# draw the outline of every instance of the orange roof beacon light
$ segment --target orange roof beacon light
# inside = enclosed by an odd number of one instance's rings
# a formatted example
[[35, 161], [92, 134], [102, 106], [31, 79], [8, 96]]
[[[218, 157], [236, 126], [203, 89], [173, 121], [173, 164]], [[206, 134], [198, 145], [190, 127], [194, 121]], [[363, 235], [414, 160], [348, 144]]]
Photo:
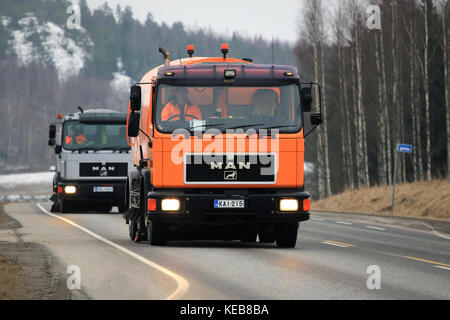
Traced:
[[193, 56], [195, 48], [194, 49], [194, 45], [188, 45], [187, 48], [187, 52], [190, 58]]
[[57, 116], [57, 119], [62, 119], [63, 118], [63, 114], [59, 113]]
[[221, 51], [223, 55], [223, 58], [226, 59], [226, 56], [229, 50], [229, 47], [227, 43], [223, 43], [221, 46]]

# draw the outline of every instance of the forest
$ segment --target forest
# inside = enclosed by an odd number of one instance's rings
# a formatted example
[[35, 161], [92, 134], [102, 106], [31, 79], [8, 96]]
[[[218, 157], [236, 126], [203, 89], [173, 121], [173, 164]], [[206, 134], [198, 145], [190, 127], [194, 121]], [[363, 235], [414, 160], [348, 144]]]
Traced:
[[[311, 138], [310, 149], [305, 157], [316, 164], [316, 178], [320, 199], [344, 190], [376, 185], [388, 185], [393, 183], [395, 160], [397, 156], [397, 181], [401, 183], [425, 180], [449, 178], [450, 150], [450, 124], [448, 52], [449, 1], [416, 1], [404, 0], [372, 1], [342, 0], [331, 14], [327, 1], [309, 0], [303, 2], [301, 30], [298, 43], [295, 49], [299, 67], [303, 77], [322, 84], [324, 123]], [[377, 28], [369, 27], [373, 12], [370, 5], [378, 5], [380, 19]], [[395, 152], [399, 143], [413, 145], [413, 152], [409, 154]]]
[[[64, 30], [66, 37], [73, 40], [85, 54], [82, 70], [62, 79], [57, 65], [48, 53], [41, 35], [23, 31], [35, 48], [35, 58], [23, 64], [18, 53], [12, 50], [12, 39], [16, 39], [24, 17], [31, 14], [38, 23], [52, 22], [64, 29], [69, 1], [30, 0], [0, 1], [0, 118], [4, 120], [0, 130], [0, 172], [46, 170], [52, 161], [51, 152], [46, 145], [48, 124], [55, 120], [56, 114], [76, 111], [76, 106], [101, 107], [125, 110], [127, 103], [127, 90], [119, 90], [110, 84], [117, 72], [135, 82], [150, 68], [163, 63], [157, 48], [161, 45], [171, 50], [172, 58], [186, 57], [186, 44], [195, 44], [198, 55], [217, 56], [221, 42], [229, 42], [231, 56], [238, 58], [248, 57], [259, 63], [272, 63], [272, 45], [275, 64], [296, 64], [304, 82], [314, 81], [322, 84], [322, 108], [324, 123], [314, 133], [307, 137], [305, 159], [315, 165], [315, 175], [306, 182], [314, 186], [316, 197], [321, 198], [346, 190], [375, 185], [388, 185], [393, 183], [395, 160], [397, 156], [397, 182], [406, 182], [450, 178], [450, 124], [448, 50], [449, 0], [374, 0], [370, 1], [340, 0], [338, 8], [330, 6], [327, 0], [302, 0], [298, 21], [286, 21], [286, 28], [298, 28], [298, 41], [294, 46], [274, 39], [273, 43], [257, 37], [250, 39], [235, 33], [230, 37], [218, 35], [210, 30], [189, 30], [180, 22], [170, 25], [156, 23], [150, 12], [145, 22], [136, 21], [130, 7], [112, 9], [106, 4], [92, 11], [83, 0], [79, 2], [82, 30]], [[413, 145], [412, 154], [398, 154], [395, 147], [400, 143]], [[376, 28], [369, 27], [368, 22], [376, 10], [373, 5], [378, 6], [380, 20]]]
[[[220, 56], [220, 45], [224, 42], [229, 43], [230, 56], [241, 58], [248, 57], [259, 63], [272, 63], [272, 46], [276, 64], [295, 64], [295, 57], [292, 45], [278, 41], [268, 42], [261, 37], [247, 38], [235, 33], [228, 37], [216, 34], [211, 30], [190, 30], [180, 22], [169, 25], [156, 23], [150, 12], [143, 23], [134, 18], [130, 7], [111, 9], [107, 3], [96, 9], [90, 9], [85, 0], [79, 0], [80, 19], [82, 30], [71, 30], [66, 27], [67, 11], [72, 3], [65, 0], [9, 0], [0, 2], [0, 119], [7, 119], [0, 127], [0, 173], [40, 170], [47, 170], [53, 159], [51, 151], [47, 146], [48, 124], [55, 120], [58, 113], [77, 112], [77, 106], [97, 108], [101, 107], [125, 111], [128, 105], [128, 90], [133, 81], [137, 82], [150, 69], [163, 63], [162, 57], [158, 50], [160, 45], [170, 50], [172, 59], [187, 57], [186, 45], [195, 44], [196, 56]], [[79, 63], [79, 59], [83, 59], [79, 72], [72, 71], [62, 78], [61, 68], [70, 68], [71, 63]], [[46, 28], [49, 23], [63, 35], [62, 39], [49, 37], [50, 28]], [[115, 73], [127, 80], [119, 89], [112, 84]], [[78, 60], [75, 53], [81, 56]]]

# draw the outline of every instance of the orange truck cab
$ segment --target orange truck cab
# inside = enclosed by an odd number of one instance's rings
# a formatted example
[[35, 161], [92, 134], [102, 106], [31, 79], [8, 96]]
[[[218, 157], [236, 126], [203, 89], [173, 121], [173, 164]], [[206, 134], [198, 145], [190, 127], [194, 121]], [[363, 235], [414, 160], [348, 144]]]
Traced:
[[[169, 52], [163, 48], [164, 64], [149, 71], [140, 82], [131, 87], [127, 129], [128, 141], [132, 149], [132, 158], [136, 169], [129, 172], [126, 190], [129, 209], [126, 219], [132, 241], [148, 240], [152, 245], [163, 245], [169, 240], [196, 239], [239, 240], [254, 243], [258, 237], [260, 242], [269, 243], [275, 242], [280, 247], [295, 247], [299, 223], [309, 219], [310, 197], [304, 186], [304, 112], [311, 112], [312, 86], [317, 85], [320, 98], [320, 85], [313, 83], [301, 84], [297, 69], [292, 66], [255, 64], [249, 59], [227, 58], [228, 44], [222, 44], [222, 57], [205, 58], [192, 56], [195, 50], [192, 45], [188, 46], [188, 58], [171, 61]], [[311, 115], [311, 123], [317, 127], [322, 121], [321, 113]]]

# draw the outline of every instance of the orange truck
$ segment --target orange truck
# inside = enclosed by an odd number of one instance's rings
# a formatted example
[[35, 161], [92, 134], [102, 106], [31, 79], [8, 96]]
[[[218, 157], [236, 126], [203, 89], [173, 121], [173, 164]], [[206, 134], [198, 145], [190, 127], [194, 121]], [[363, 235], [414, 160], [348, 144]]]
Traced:
[[[171, 61], [169, 51], [159, 48], [164, 58], [164, 64], [149, 71], [140, 81], [131, 87], [127, 126], [128, 142], [131, 146], [135, 170], [129, 172], [126, 189], [129, 210], [126, 216], [131, 241], [148, 240], [151, 245], [164, 245], [170, 240], [198, 239], [239, 240], [246, 242], [276, 243], [278, 247], [292, 248], [296, 245], [299, 223], [309, 219], [310, 195], [304, 187], [304, 112], [311, 112], [313, 92], [317, 92], [320, 99], [320, 85], [315, 83], [301, 83], [297, 69], [291, 65], [255, 64], [250, 58], [236, 59], [227, 57], [229, 45], [221, 44], [222, 57], [193, 57], [194, 47], [190, 44], [187, 49], [188, 57]], [[310, 114], [312, 130], [322, 122], [321, 113]]]

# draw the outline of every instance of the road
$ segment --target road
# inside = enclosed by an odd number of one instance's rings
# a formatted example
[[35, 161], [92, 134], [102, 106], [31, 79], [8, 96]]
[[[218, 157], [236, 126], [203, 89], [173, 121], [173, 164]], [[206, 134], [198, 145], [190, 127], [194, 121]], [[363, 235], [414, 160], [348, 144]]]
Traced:
[[[80, 267], [82, 291], [90, 298], [95, 299], [436, 299], [450, 299], [450, 236], [441, 232], [416, 230], [384, 222], [380, 224], [376, 219], [326, 214], [312, 214], [312, 219], [301, 224], [297, 246], [293, 249], [279, 249], [273, 244], [251, 244], [217, 241], [171, 242], [165, 247], [150, 246], [147, 242], [133, 243], [128, 238], [128, 228], [121, 215], [83, 213], [50, 215], [48, 204], [17, 203], [5, 205], [5, 212], [18, 221], [23, 227], [18, 230], [23, 240], [44, 244], [65, 266], [76, 265]], [[368, 289], [368, 266], [379, 266], [381, 289]]]

